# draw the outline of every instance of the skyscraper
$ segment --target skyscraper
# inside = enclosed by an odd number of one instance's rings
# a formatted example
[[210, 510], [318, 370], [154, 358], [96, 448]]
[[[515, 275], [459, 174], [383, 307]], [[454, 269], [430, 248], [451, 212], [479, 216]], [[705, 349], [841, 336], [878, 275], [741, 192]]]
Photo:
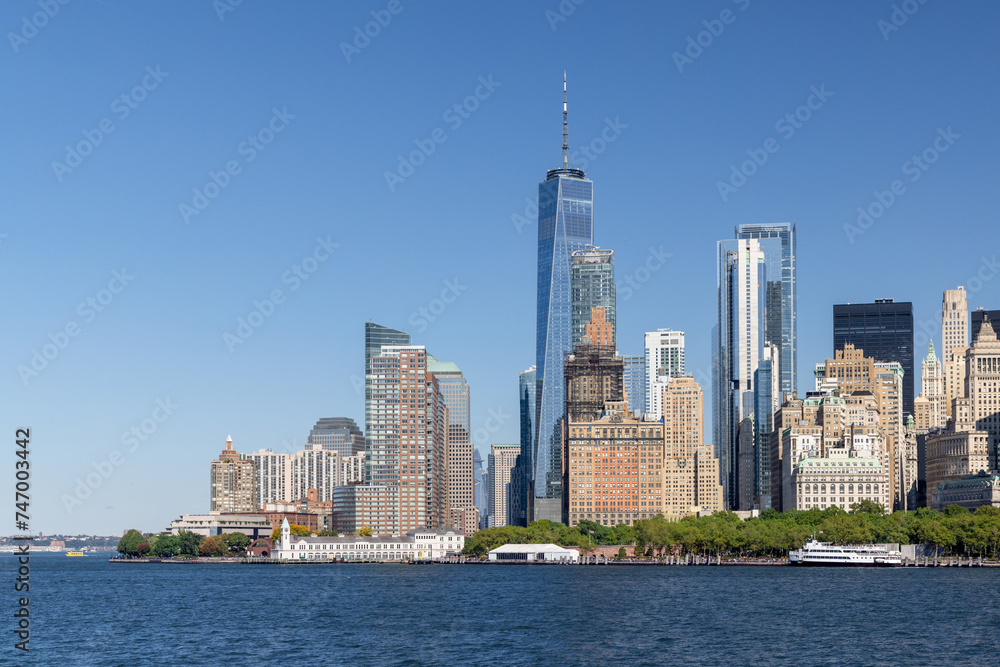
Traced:
[[410, 344], [410, 337], [408, 333], [396, 330], [376, 324], [368, 320], [365, 325], [365, 429], [366, 469], [366, 482], [371, 483], [371, 470], [372, 464], [370, 451], [372, 446], [370, 439], [372, 427], [372, 420], [370, 364], [372, 358], [379, 355], [383, 345], [404, 346]]
[[796, 226], [790, 223], [772, 223], [768, 224], [743, 224], [736, 227], [736, 239], [757, 239], [764, 253], [767, 266], [765, 342], [776, 346], [779, 351], [780, 389], [787, 397], [795, 396], [797, 391], [797, 291]]
[[726, 507], [732, 510], [752, 508], [742, 506], [752, 502], [754, 495], [753, 435], [754, 375], [763, 353], [765, 338], [765, 309], [768, 278], [766, 258], [758, 240], [754, 239], [718, 241], [718, 277], [717, 281], [718, 317], [715, 329], [714, 378], [715, 409], [714, 422], [715, 443]]
[[508, 493], [511, 476], [520, 449], [519, 445], [492, 444], [488, 458], [490, 490], [490, 507], [489, 511], [490, 521], [490, 527], [509, 526], [507, 517]]
[[[969, 314], [965, 288], [960, 286], [954, 290], [944, 290], [942, 302], [942, 347], [941, 362], [943, 382], [943, 420], [953, 415], [953, 400], [964, 395], [965, 352], [969, 346]], [[926, 389], [922, 389], [922, 393], [927, 394]], [[974, 331], [979, 329], [974, 325]]]
[[624, 355], [625, 374], [624, 381], [626, 394], [631, 415], [635, 417], [641, 417], [646, 407], [646, 360], [644, 355]]
[[211, 462], [210, 491], [210, 511], [226, 513], [247, 512], [257, 512], [260, 506], [258, 491], [256, 461], [235, 451], [231, 437], [227, 437], [225, 447], [217, 460]]
[[645, 390], [645, 412], [653, 419], [659, 419], [662, 415], [662, 391], [672, 378], [680, 377], [685, 374], [685, 332], [659, 328], [656, 332], [645, 332], [645, 367], [646, 371]]
[[350, 418], [340, 417], [336, 418], [320, 418], [310, 432], [304, 450], [321, 450], [335, 452], [342, 456], [352, 456], [365, 452], [365, 442], [364, 435], [358, 427], [354, 420]]
[[848, 343], [864, 351], [865, 355], [882, 362], [899, 362], [903, 371], [903, 415], [914, 415], [914, 350], [912, 302], [895, 302], [891, 299], [876, 299], [874, 303], [833, 305], [833, 351], [843, 350]]
[[[470, 422], [470, 388], [458, 366], [453, 363], [440, 361], [428, 354], [428, 372], [434, 375], [447, 408], [447, 449], [446, 454], [448, 489], [448, 524], [457, 528], [459, 522], [455, 512], [470, 512], [476, 508], [474, 493], [474, 456]], [[478, 527], [478, 518], [473, 522], [468, 522], [474, 529]]]
[[536, 349], [537, 395], [536, 423], [530, 477], [532, 488], [533, 518], [560, 521], [562, 512], [562, 473], [560, 420], [564, 414], [565, 390], [563, 372], [563, 358], [572, 348], [572, 314], [571, 259], [573, 252], [593, 245], [593, 185], [582, 169], [571, 168], [568, 163], [568, 133], [565, 76], [564, 79], [563, 132], [563, 166], [549, 171], [538, 189], [538, 263]]
[[536, 367], [533, 365], [519, 375], [520, 451], [515, 461], [507, 496], [507, 520], [509, 525], [526, 526], [533, 511], [533, 495], [534, 448], [533, 444], [536, 431], [535, 416], [537, 407], [536, 396]]
[[587, 249], [574, 251], [571, 256], [571, 297], [572, 327], [571, 350], [579, 345], [585, 333], [585, 326], [592, 321], [592, 308], [603, 308], [605, 321], [611, 325], [611, 346], [616, 345], [616, 289], [614, 279], [614, 250], [589, 247]]

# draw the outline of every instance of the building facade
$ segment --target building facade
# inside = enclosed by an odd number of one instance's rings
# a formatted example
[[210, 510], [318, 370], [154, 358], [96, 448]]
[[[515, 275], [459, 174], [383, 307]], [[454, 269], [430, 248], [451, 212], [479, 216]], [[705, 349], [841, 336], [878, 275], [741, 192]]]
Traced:
[[452, 529], [418, 530], [399, 537], [357, 536], [319, 537], [292, 536], [286, 520], [281, 527], [281, 540], [272, 553], [272, 557], [283, 560], [394, 561], [434, 560], [460, 555], [464, 547], [464, 535]]
[[[368, 320], [365, 324], [365, 360], [364, 364], [365, 382], [364, 386], [365, 394], [365, 441], [366, 463], [366, 483], [372, 483], [371, 472], [372, 468], [371, 451], [376, 445], [371, 437], [373, 413], [372, 397], [371, 393], [373, 386], [370, 367], [372, 358], [381, 354], [382, 345], [399, 346], [405, 346], [410, 344], [410, 337], [408, 333], [400, 331], [376, 324]], [[380, 449], [384, 443], [380, 442], [376, 444]]]
[[1000, 470], [1000, 341], [991, 322], [986, 318], [979, 327], [972, 345], [966, 353], [966, 374], [965, 395], [968, 399], [969, 419], [974, 422], [976, 430], [988, 432], [989, 468], [994, 471]]
[[428, 354], [428, 371], [435, 377], [447, 410], [447, 442], [446, 451], [448, 514], [447, 524], [453, 527], [466, 526], [469, 536], [478, 529], [478, 510], [475, 500], [475, 475], [474, 448], [471, 438], [471, 394], [469, 385], [458, 366], [450, 362], [441, 362]]
[[269, 503], [290, 501], [296, 499], [296, 494], [293, 471], [294, 467], [294, 455], [289, 453], [280, 453], [265, 449], [249, 454], [248, 458], [254, 460], [256, 464], [258, 499], [260, 506]]
[[720, 474], [727, 510], [749, 510], [754, 496], [753, 461], [753, 426], [754, 376], [761, 358], [765, 341], [766, 288], [770, 278], [764, 252], [757, 239], [722, 240], [718, 244], [718, 320], [713, 332], [715, 341], [713, 389], [715, 395], [713, 429], [716, 453], [720, 461]]
[[537, 397], [536, 420], [530, 478], [532, 508], [529, 518], [561, 521], [563, 502], [562, 440], [560, 423], [565, 411], [564, 355], [572, 350], [572, 312], [571, 259], [574, 252], [594, 245], [593, 232], [593, 184], [582, 169], [569, 167], [565, 91], [564, 84], [564, 130], [562, 167], [548, 171], [538, 190], [538, 238], [536, 356]]
[[641, 417], [646, 407], [646, 373], [645, 356], [639, 355], [623, 355], [624, 371], [624, 385], [630, 413], [635, 417]]
[[254, 512], [259, 508], [258, 484], [256, 463], [253, 459], [235, 451], [231, 435], [226, 440], [225, 448], [220, 454], [218, 459], [211, 462], [210, 479], [210, 511], [225, 513]]
[[890, 504], [891, 494], [888, 481], [888, 476], [879, 458], [852, 456], [846, 451], [840, 451], [824, 457], [807, 457], [796, 465], [791, 482], [791, 507], [799, 510], [820, 509], [836, 506], [849, 512], [852, 505], [867, 500], [885, 507]]
[[568, 505], [568, 525], [576, 525], [581, 520], [593, 521], [603, 525], [632, 524], [638, 520], [655, 516], [663, 511], [663, 469], [664, 451], [663, 426], [661, 422], [646, 422], [627, 416], [627, 404], [611, 404], [605, 415], [598, 419], [578, 422], [568, 421], [566, 442]]
[[224, 534], [242, 532], [252, 539], [269, 538], [273, 530], [266, 517], [258, 514], [237, 514], [218, 512], [211, 512], [207, 514], [184, 514], [178, 519], [173, 520], [166, 530], [170, 535], [177, 536], [182, 530], [207, 537], [213, 537]]
[[311, 430], [307, 439], [304, 450], [321, 450], [335, 452], [341, 457], [352, 456], [365, 453], [365, 442], [364, 435], [352, 418], [338, 417], [336, 418], [320, 418]]
[[776, 346], [779, 352], [776, 367], [780, 369], [779, 387], [785, 396], [795, 396], [797, 392], [797, 282], [796, 225], [789, 223], [771, 223], [767, 224], [746, 224], [738, 225], [735, 232], [735, 239], [756, 239], [764, 253], [767, 266], [765, 337], [766, 343]]
[[593, 309], [601, 309], [604, 315], [602, 321], [607, 323], [610, 342], [591, 340], [595, 344], [610, 344], [613, 348], [616, 344], [615, 326], [616, 320], [616, 289], [614, 279], [614, 250], [591, 247], [575, 251], [571, 255], [571, 302], [572, 326], [571, 349], [575, 349], [582, 341], [587, 323], [593, 322], [592, 313]]
[[898, 362], [903, 370], [903, 379], [901, 415], [913, 414], [914, 386], [914, 355], [912, 302], [896, 302], [892, 299], [876, 299], [874, 303], [864, 304], [845, 304], [833, 306], [833, 351], [843, 350], [848, 343], [859, 349], [863, 349], [868, 356], [879, 362]]
[[[716, 512], [724, 509], [722, 489], [719, 478], [719, 463], [711, 448], [704, 443], [704, 395], [700, 386], [692, 377], [678, 377], [672, 381], [663, 393], [662, 402], [663, 406], [662, 511], [665, 516], [677, 518], [702, 512]], [[661, 468], [647, 457], [646, 478], [647, 492], [652, 481], [654, 492]], [[643, 470], [640, 466], [640, 493], [642, 489]]]
[[662, 392], [672, 378], [684, 376], [685, 372], [685, 332], [668, 329], [659, 329], [653, 332], [646, 332], [644, 336], [646, 377], [645, 382], [645, 413], [652, 419], [659, 419], [662, 415]]
[[490, 490], [489, 527], [496, 527], [509, 525], [507, 516], [508, 500], [508, 491], [511, 483], [512, 471], [515, 466], [517, 458], [520, 453], [520, 445], [492, 444], [488, 459]]

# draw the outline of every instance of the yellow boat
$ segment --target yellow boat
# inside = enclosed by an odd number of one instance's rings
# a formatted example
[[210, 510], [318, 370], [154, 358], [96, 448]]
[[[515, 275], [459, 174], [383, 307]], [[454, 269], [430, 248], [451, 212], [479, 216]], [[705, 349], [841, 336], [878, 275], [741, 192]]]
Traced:
[[85, 557], [87, 554], [77, 551], [68, 551], [66, 554], [67, 557]]

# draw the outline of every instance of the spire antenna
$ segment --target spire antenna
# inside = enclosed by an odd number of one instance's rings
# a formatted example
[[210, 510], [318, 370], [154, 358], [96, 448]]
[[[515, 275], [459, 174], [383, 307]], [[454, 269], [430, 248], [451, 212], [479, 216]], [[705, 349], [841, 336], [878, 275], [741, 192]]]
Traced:
[[564, 70], [564, 90], [563, 113], [563, 143], [562, 147], [563, 153], [563, 169], [568, 168], [568, 129], [567, 106], [567, 84], [566, 73]]

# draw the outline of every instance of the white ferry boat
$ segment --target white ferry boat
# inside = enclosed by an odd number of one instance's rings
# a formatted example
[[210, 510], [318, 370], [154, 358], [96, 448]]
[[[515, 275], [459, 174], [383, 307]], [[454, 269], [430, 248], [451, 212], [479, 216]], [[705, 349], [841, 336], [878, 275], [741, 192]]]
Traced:
[[903, 565], [900, 551], [890, 551], [883, 545], [837, 545], [810, 540], [802, 549], [794, 550], [788, 554], [791, 565], [827, 566], [893, 567]]

